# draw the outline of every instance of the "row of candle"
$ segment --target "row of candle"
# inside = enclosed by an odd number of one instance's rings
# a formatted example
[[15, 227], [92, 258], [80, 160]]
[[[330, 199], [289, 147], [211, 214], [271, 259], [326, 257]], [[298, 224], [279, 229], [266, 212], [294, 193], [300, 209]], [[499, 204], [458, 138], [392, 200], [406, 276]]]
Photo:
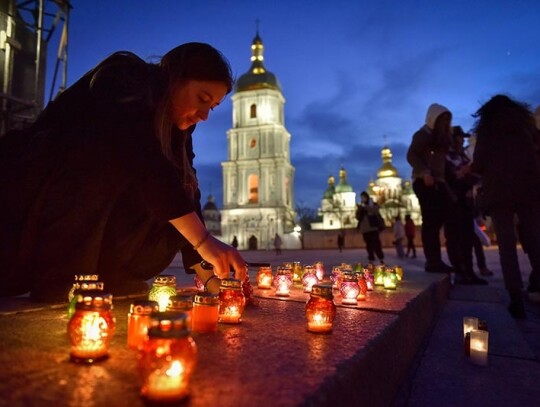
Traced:
[[[381, 285], [388, 289], [393, 290], [397, 288], [398, 282], [402, 279], [403, 271], [401, 267], [390, 268], [376, 267], [373, 274], [370, 267], [365, 268], [360, 271], [354, 271], [350, 265], [344, 264], [333, 267], [332, 274], [330, 278], [333, 283], [333, 287], [341, 292], [343, 304], [355, 305], [358, 301], [366, 300], [367, 290], [373, 290], [374, 285]], [[277, 267], [275, 276], [273, 275], [271, 267], [261, 267], [257, 275], [257, 286], [261, 289], [269, 289], [273, 286], [276, 290], [276, 296], [288, 297], [294, 282], [302, 283], [305, 292], [310, 293], [314, 285], [322, 281], [324, 277], [323, 263], [319, 262], [312, 266], [308, 265], [301, 268], [295, 262], [293, 268], [288, 264]]]
[[489, 334], [487, 327], [487, 323], [475, 317], [467, 316], [463, 318], [463, 326], [464, 348], [465, 355], [470, 357], [471, 362], [477, 365], [485, 366], [488, 362]]

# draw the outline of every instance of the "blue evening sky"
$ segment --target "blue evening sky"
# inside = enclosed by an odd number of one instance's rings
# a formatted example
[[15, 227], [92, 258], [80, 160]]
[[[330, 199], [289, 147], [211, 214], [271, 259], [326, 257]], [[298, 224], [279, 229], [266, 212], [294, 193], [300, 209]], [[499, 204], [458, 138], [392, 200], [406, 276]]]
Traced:
[[[73, 0], [69, 33], [68, 86], [103, 58], [117, 50], [131, 50], [143, 58], [162, 55], [179, 44], [191, 41], [208, 42], [223, 52], [229, 60], [236, 76], [246, 73], [250, 65], [250, 46], [255, 33], [255, 19], [260, 19], [259, 32], [265, 47], [265, 65], [280, 80], [285, 100], [285, 126], [291, 134], [291, 158], [295, 169], [295, 201], [297, 205], [318, 208], [329, 174], [337, 175], [342, 164], [348, 172], [348, 181], [358, 193], [364, 189], [381, 164], [380, 151], [386, 140], [394, 155], [394, 163], [403, 179], [410, 177], [410, 168], [404, 157], [412, 135], [424, 123], [426, 108], [435, 101], [446, 106], [454, 113], [453, 122], [468, 131], [475, 121], [470, 115], [494, 94], [505, 93], [535, 107], [540, 104], [540, 3], [536, 0], [430, 0], [335, 0], [331, 1], [261, 0]], [[196, 163], [204, 201], [210, 192], [215, 196], [218, 207], [222, 207], [222, 183], [221, 162], [227, 159], [226, 133], [232, 123], [232, 106], [230, 96], [195, 132]], [[53, 57], [56, 53], [54, 37], [48, 53]], [[48, 65], [49, 77], [54, 65]]]

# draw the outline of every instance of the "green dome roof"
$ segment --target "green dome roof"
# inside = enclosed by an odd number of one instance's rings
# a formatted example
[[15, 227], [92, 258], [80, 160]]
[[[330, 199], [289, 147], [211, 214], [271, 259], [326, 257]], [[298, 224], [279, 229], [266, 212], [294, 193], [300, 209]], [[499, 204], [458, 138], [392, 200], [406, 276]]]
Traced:
[[333, 196], [335, 192], [335, 188], [334, 186], [335, 180], [333, 176], [331, 174], [328, 179], [328, 187], [325, 191], [323, 195], [323, 199], [333, 199]]
[[335, 189], [336, 193], [351, 192], [353, 192], [353, 189], [351, 185], [347, 183], [346, 176], [346, 172], [344, 168], [342, 167], [340, 171], [340, 181], [338, 185], [337, 185]]
[[252, 44], [252, 54], [251, 58], [252, 64], [248, 72], [238, 78], [235, 84], [235, 92], [239, 92], [244, 91], [260, 89], [274, 89], [281, 92], [281, 87], [279, 82], [275, 75], [267, 70], [264, 66], [263, 62], [264, 58], [263, 55], [264, 47], [261, 39], [257, 31], [257, 33]]

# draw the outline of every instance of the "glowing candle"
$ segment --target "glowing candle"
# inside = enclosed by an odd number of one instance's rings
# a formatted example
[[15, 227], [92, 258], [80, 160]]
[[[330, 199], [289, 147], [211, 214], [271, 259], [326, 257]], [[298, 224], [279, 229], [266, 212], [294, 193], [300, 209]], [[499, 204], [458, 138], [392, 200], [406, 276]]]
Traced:
[[245, 306], [246, 300], [242, 291], [242, 281], [231, 278], [229, 279], [222, 279], [219, 296], [219, 309], [218, 320], [219, 322], [235, 324], [242, 321], [241, 317]]
[[369, 268], [364, 268], [364, 273], [363, 273], [365, 281], [366, 281], [368, 291], [373, 291], [374, 287], [374, 276], [373, 274]]
[[385, 272], [384, 267], [380, 266], [376, 266], [374, 272], [374, 285], [377, 286], [384, 286], [384, 280]]
[[333, 301], [332, 285], [321, 285], [317, 284], [312, 287], [310, 298], [306, 304], [306, 313], [307, 327], [308, 331], [316, 333], [327, 333], [332, 331], [333, 323], [336, 313], [336, 307]]
[[319, 261], [314, 264], [316, 272], [317, 280], [318, 278], [319, 282], [323, 280], [324, 279], [325, 271], [323, 262]]
[[465, 337], [467, 333], [471, 332], [473, 330], [478, 328], [479, 319], [475, 317], [467, 316], [463, 318], [463, 336]]
[[204, 333], [217, 331], [218, 325], [219, 302], [220, 302], [218, 294], [203, 293], [199, 293], [194, 296], [192, 315], [192, 328], [194, 332]]
[[304, 291], [305, 292], [311, 292], [312, 288], [313, 285], [318, 283], [318, 281], [319, 281], [317, 276], [315, 267], [306, 265], [305, 267], [304, 265], [304, 274], [302, 280]]
[[260, 267], [257, 276], [257, 284], [258, 288], [263, 289], [270, 289], [272, 286], [273, 278], [272, 268], [270, 267]]
[[340, 292], [342, 296], [342, 304], [351, 305], [357, 305], [357, 298], [360, 291], [357, 278], [355, 274], [356, 273], [348, 272], [343, 274], [343, 280], [341, 284]]
[[137, 300], [132, 303], [128, 315], [128, 323], [127, 344], [130, 349], [138, 349], [146, 338], [151, 318], [151, 314], [158, 311], [159, 307], [158, 303], [154, 301], [142, 300]]
[[151, 326], [148, 333], [148, 339], [141, 348], [138, 359], [138, 366], [143, 382], [140, 395], [152, 402], [171, 402], [183, 399], [189, 394], [189, 382], [197, 361], [197, 347], [189, 333], [188, 323], [186, 314], [165, 312], [156, 314], [152, 318]]
[[152, 301], [157, 301], [159, 305], [159, 311], [165, 311], [168, 303], [169, 297], [177, 294], [176, 287], [176, 277], [173, 275], [159, 275], [154, 278], [152, 287], [149, 292], [148, 299]]
[[387, 268], [385, 272], [383, 274], [383, 285], [385, 289], [395, 290], [397, 287], [398, 280], [397, 275], [392, 268]]
[[292, 272], [293, 276], [292, 275], [293, 282], [300, 283], [302, 282], [303, 273], [303, 269], [301, 263], [299, 262], [293, 262], [292, 268]]
[[115, 320], [111, 313], [112, 295], [96, 290], [83, 292], [77, 295], [76, 311], [69, 321], [67, 329], [71, 344], [70, 355], [71, 360], [78, 363], [91, 363], [108, 357], [108, 353], [110, 341], [115, 331]]
[[331, 280], [333, 283], [333, 288], [339, 289], [341, 285], [341, 280], [342, 272], [341, 267], [338, 266], [334, 266], [332, 269]]
[[480, 330], [473, 329], [470, 333], [470, 355], [471, 361], [475, 364], [485, 366], [488, 362], [488, 341], [489, 335], [488, 331]]
[[99, 276], [96, 274], [92, 274], [88, 275], [75, 275], [74, 278], [74, 282], [72, 287], [68, 293], [68, 302], [71, 302], [75, 296], [75, 290], [79, 289], [82, 282], [97, 281], [99, 280]]
[[396, 273], [398, 281], [402, 281], [403, 279], [403, 268], [400, 266], [396, 265], [393, 267]]
[[274, 286], [276, 289], [276, 296], [289, 296], [290, 290], [291, 285], [292, 287], [293, 282], [291, 272], [291, 270], [284, 267], [278, 266], [275, 278], [274, 279]]
[[358, 272], [356, 274], [359, 287], [359, 293], [357, 299], [359, 301], [365, 301], [367, 296], [367, 291], [368, 291], [366, 279], [365, 280], [363, 272]]

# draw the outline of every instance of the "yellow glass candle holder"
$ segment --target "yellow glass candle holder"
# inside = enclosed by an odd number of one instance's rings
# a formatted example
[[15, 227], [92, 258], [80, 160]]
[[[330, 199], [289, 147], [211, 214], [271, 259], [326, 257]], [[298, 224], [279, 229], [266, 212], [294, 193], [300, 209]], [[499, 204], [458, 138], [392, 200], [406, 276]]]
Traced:
[[157, 301], [159, 305], [159, 311], [161, 312], [165, 311], [168, 303], [169, 297], [177, 295], [176, 284], [176, 277], [173, 275], [159, 275], [154, 278], [152, 287], [149, 292], [148, 299], [152, 301]]
[[272, 268], [270, 267], [266, 267], [262, 266], [264, 267], [260, 267], [257, 276], [257, 287], [261, 289], [271, 289], [274, 277], [272, 272]]
[[324, 265], [322, 261], [317, 261], [314, 265], [316, 271], [316, 275], [319, 282], [320, 282], [324, 279], [325, 273]]

